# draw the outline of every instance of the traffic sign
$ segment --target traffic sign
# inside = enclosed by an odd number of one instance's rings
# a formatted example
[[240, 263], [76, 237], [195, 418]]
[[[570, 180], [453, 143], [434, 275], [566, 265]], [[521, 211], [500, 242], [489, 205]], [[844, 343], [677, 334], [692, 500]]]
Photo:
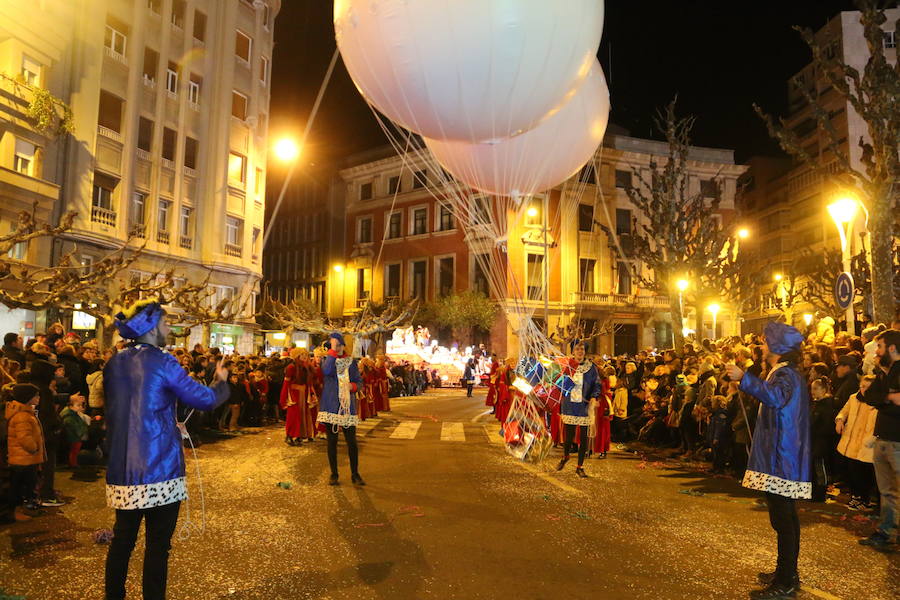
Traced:
[[846, 309], [852, 305], [854, 300], [855, 290], [854, 282], [851, 274], [847, 272], [842, 272], [836, 277], [834, 285], [834, 298], [839, 308]]

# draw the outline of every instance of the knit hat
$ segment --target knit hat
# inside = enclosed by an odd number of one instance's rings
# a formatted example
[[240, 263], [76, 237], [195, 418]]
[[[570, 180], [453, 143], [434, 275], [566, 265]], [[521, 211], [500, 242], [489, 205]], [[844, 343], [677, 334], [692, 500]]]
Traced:
[[23, 404], [29, 404], [34, 397], [39, 395], [39, 389], [35, 386], [31, 384], [15, 384], [12, 389], [12, 395], [14, 400]]
[[847, 366], [852, 369], [856, 369], [859, 365], [857, 358], [852, 353], [847, 355], [841, 356], [838, 360], [838, 365]]
[[764, 333], [769, 350], [775, 354], [782, 355], [799, 349], [803, 341], [804, 337], [796, 328], [781, 322], [773, 322], [768, 323], [764, 329]]
[[341, 333], [336, 331], [334, 332], [333, 332], [329, 335], [329, 339], [336, 339], [341, 346], [346, 346], [345, 341]]
[[158, 324], [164, 313], [162, 306], [158, 300], [145, 300], [137, 302], [127, 309], [116, 314], [114, 324], [123, 338], [130, 339], [135, 339], [140, 337], [152, 330]]

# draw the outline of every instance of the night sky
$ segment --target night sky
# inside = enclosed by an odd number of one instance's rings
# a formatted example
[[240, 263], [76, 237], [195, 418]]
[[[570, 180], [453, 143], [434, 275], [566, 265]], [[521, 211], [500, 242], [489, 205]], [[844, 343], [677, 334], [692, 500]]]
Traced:
[[[755, 3], [712, 0], [607, 0], [604, 36], [599, 55], [610, 84], [613, 111], [611, 119], [638, 137], [657, 137], [652, 130], [654, 114], [677, 94], [679, 113], [697, 117], [692, 141], [698, 145], [735, 149], [738, 162], [756, 154], [775, 154], [779, 151], [750, 107], [753, 101], [780, 115], [786, 108], [786, 80], [810, 61], [810, 52], [791, 26], [800, 25], [818, 29], [841, 10], [853, 10], [852, 2], [828, 0], [763, 0]], [[333, 51], [332, 3], [327, 0], [285, 0], [276, 22], [270, 136], [291, 133], [299, 137]], [[307, 173], [322, 177], [331, 166], [350, 154], [387, 143], [366, 104], [362, 101], [340, 60], [307, 146]]]

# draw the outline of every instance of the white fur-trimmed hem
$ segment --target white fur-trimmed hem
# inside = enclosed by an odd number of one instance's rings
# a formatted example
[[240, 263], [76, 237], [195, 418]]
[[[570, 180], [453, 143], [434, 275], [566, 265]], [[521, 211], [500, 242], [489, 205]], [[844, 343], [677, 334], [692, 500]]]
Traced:
[[146, 509], [169, 504], [187, 499], [188, 495], [185, 476], [165, 481], [150, 484], [128, 485], [122, 485], [106, 484], [106, 496], [107, 504], [110, 508], [126, 510]]
[[344, 427], [357, 426], [360, 422], [358, 415], [339, 415], [334, 413], [324, 412], [319, 412], [317, 418], [317, 422], [338, 425]]
[[742, 481], [742, 486], [747, 488], [770, 493], [790, 498], [799, 499], [811, 499], [812, 495], [812, 483], [808, 482], [794, 481], [785, 479], [769, 474], [747, 470]]
[[561, 421], [565, 424], [568, 424], [582, 426], [588, 426], [592, 425], [590, 416], [578, 416], [560, 414]]

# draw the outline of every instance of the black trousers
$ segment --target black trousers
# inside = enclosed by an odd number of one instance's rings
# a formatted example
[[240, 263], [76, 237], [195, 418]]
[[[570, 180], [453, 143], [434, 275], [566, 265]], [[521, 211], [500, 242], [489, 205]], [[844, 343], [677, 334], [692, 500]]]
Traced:
[[[349, 427], [339, 427], [343, 430], [343, 434], [348, 447], [348, 452], [352, 474], [358, 474], [358, 446], [356, 436], [356, 426]], [[330, 469], [332, 475], [338, 475], [337, 454], [338, 434], [335, 430], [334, 426], [330, 424], [326, 424], [327, 448], [327, 452]]]
[[466, 384], [467, 392], [467, 397], [472, 397], [474, 384]]
[[874, 467], [872, 463], [868, 463], [853, 459], [847, 459], [848, 477], [850, 485], [850, 492], [851, 496], [859, 499], [864, 502], [868, 502], [872, 497], [872, 490], [877, 491], [875, 477]]
[[135, 545], [141, 522], [145, 519], [145, 530], [146, 542], [144, 556], [142, 586], [144, 600], [164, 600], [166, 593], [168, 559], [172, 536], [175, 531], [180, 507], [180, 501], [152, 508], [131, 510], [116, 510], [116, 520], [113, 531], [113, 537], [107, 556], [106, 567], [105, 591], [107, 600], [120, 600], [126, 597], [125, 585], [130, 557]]
[[12, 510], [25, 502], [33, 501], [35, 496], [35, 489], [37, 481], [37, 465], [10, 465], [9, 468], [11, 477], [9, 489], [9, 509]]
[[574, 441], [576, 428], [580, 428], [580, 442], [578, 446], [578, 466], [583, 466], [584, 461], [587, 448], [589, 444], [588, 437], [588, 427], [583, 425], [565, 424], [564, 451], [565, 458], [569, 458], [571, 447]]
[[800, 528], [798, 515], [794, 499], [766, 492], [765, 496], [769, 513], [770, 523], [777, 536], [777, 546], [778, 554], [776, 570], [776, 580], [781, 583], [789, 583], [797, 571], [797, 566], [800, 547]]

